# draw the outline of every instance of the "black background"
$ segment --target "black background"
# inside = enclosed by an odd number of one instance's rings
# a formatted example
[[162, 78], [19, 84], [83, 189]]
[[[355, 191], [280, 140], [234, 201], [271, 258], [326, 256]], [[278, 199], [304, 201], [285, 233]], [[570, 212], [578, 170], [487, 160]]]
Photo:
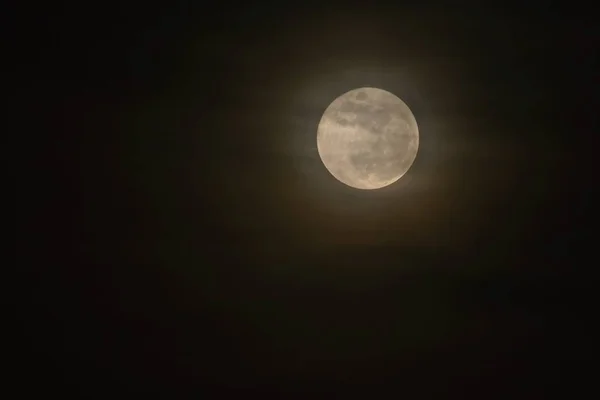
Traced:
[[[23, 55], [21, 67], [28, 75], [17, 98], [35, 102], [36, 116], [23, 120], [33, 130], [25, 138], [26, 159], [16, 169], [23, 199], [19, 200], [18, 260], [30, 274], [23, 307], [24, 369], [30, 381], [82, 393], [163, 392], [250, 390], [269, 391], [353, 388], [362, 383], [394, 384], [402, 393], [412, 388], [437, 394], [500, 393], [529, 398], [535, 391], [577, 386], [568, 377], [575, 373], [583, 381], [592, 343], [587, 306], [593, 289], [588, 275], [591, 210], [594, 109], [593, 56], [597, 38], [590, 15], [573, 7], [443, 6], [414, 2], [391, 5], [333, 6], [198, 4], [174, 1], [159, 5], [54, 5], [32, 11], [16, 40]], [[395, 184], [378, 191], [356, 191], [338, 182], [324, 168], [316, 151], [316, 127], [325, 107], [341, 93], [362, 86], [377, 86], [400, 96], [414, 112], [421, 133], [419, 154], [408, 174]]]

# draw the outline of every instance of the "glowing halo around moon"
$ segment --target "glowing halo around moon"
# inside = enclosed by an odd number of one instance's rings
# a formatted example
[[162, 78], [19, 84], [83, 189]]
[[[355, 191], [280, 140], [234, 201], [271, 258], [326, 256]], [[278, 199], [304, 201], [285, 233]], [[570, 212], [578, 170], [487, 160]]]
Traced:
[[346, 92], [334, 100], [326, 109], [319, 123], [317, 133], [317, 146], [320, 157], [326, 168], [337, 180], [351, 187], [359, 189], [379, 189], [390, 185], [404, 176], [415, 160], [419, 145], [419, 133], [416, 120], [410, 109], [400, 98], [385, 90], [369, 87], [363, 87]]

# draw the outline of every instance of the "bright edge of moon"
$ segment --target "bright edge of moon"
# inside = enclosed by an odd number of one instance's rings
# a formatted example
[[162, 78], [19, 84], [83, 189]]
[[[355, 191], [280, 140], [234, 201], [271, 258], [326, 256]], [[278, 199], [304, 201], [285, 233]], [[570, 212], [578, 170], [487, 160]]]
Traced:
[[363, 87], [346, 92], [334, 100], [326, 109], [318, 125], [317, 138], [318, 153], [327, 170], [339, 181], [351, 187], [359, 189], [379, 189], [392, 184], [404, 176], [415, 160], [419, 145], [419, 135], [417, 123], [413, 114], [409, 108], [400, 98], [385, 90], [369, 87]]

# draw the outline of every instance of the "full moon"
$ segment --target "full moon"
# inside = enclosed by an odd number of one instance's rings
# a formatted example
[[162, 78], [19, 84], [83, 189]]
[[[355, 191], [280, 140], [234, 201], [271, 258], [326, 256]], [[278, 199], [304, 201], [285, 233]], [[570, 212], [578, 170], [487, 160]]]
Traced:
[[417, 123], [413, 114], [409, 108], [400, 98], [389, 92], [378, 88], [366, 87], [349, 91], [336, 98], [326, 109], [318, 125], [317, 146], [320, 157], [328, 171], [339, 181], [351, 187], [359, 189], [379, 189], [394, 183], [406, 174], [416, 158], [419, 145], [419, 135]]

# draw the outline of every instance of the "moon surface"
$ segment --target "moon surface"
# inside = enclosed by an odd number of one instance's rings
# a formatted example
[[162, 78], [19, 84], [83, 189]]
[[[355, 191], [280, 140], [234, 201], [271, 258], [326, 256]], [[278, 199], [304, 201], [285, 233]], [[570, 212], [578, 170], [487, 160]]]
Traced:
[[349, 91], [336, 98], [326, 109], [318, 125], [317, 146], [320, 157], [328, 171], [338, 180], [351, 187], [359, 189], [378, 189], [394, 183], [407, 172], [415, 160], [419, 145], [419, 135], [417, 123], [413, 114], [409, 108], [400, 98], [389, 92], [378, 88], [366, 87]]

